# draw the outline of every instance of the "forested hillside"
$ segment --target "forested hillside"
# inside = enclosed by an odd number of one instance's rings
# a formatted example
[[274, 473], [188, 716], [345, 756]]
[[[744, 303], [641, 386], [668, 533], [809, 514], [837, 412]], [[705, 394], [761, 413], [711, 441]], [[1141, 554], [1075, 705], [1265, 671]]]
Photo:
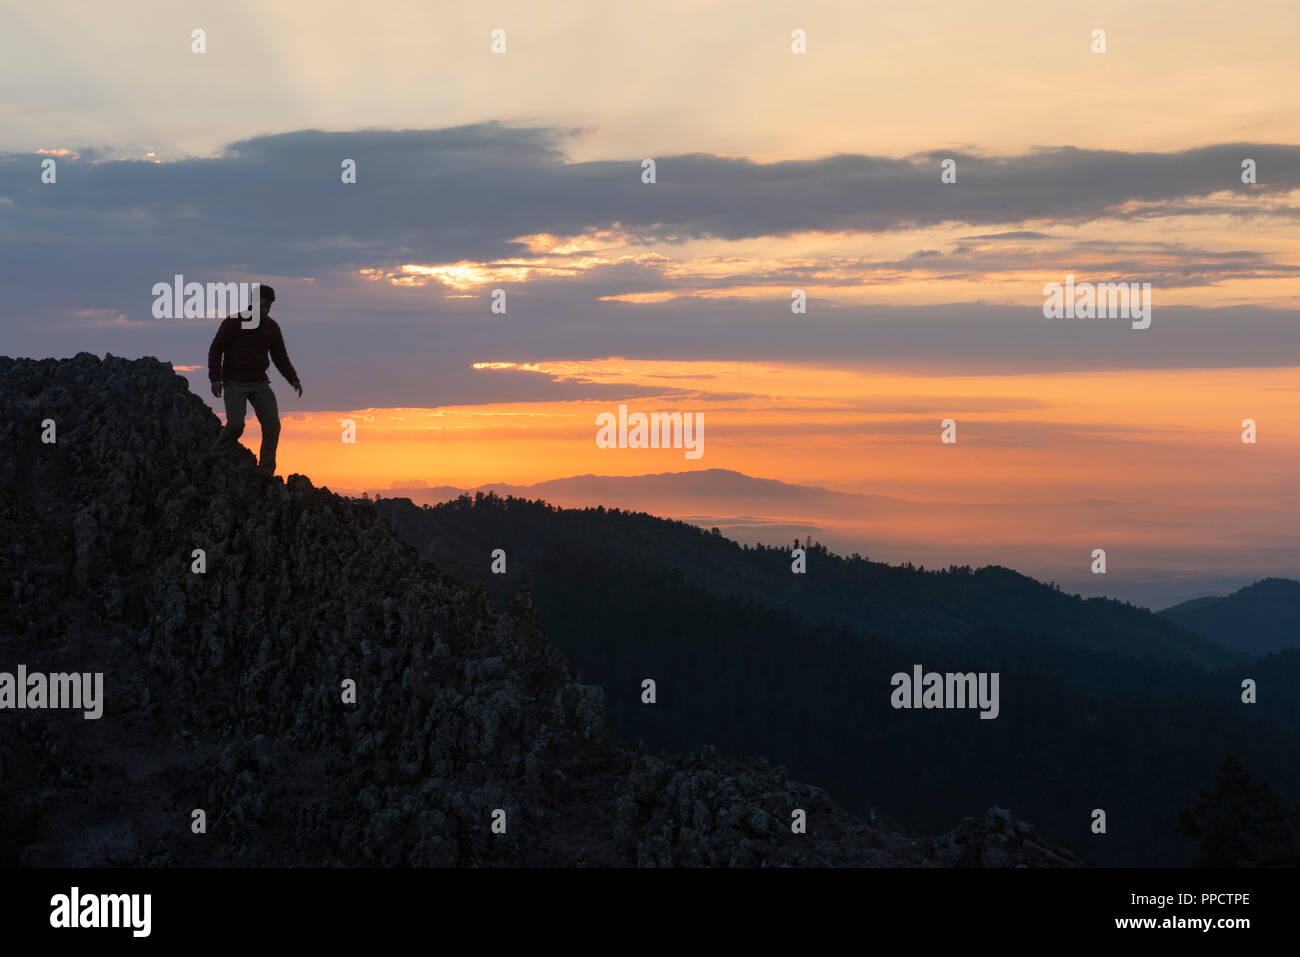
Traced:
[[[910, 826], [923, 828], [998, 801], [1039, 822], [1046, 832], [1104, 864], [1183, 864], [1192, 861], [1194, 846], [1173, 831], [1178, 814], [1232, 752], [1294, 802], [1300, 791], [1300, 717], [1292, 690], [1300, 679], [1300, 652], [1255, 659], [1234, 655], [1142, 609], [1107, 600], [1083, 600], [1003, 568], [926, 570], [839, 557], [808, 543], [806, 575], [791, 574], [790, 547], [747, 548], [684, 523], [606, 509], [559, 510], [542, 503], [487, 495], [426, 508], [390, 498], [374, 503], [402, 538], [504, 602], [520, 585], [530, 585], [544, 627], [585, 680], [605, 687], [609, 715], [617, 731], [668, 749], [713, 744], [724, 752], [760, 756], [785, 764], [793, 774], [821, 781], [835, 797], [858, 812], [877, 804]], [[918, 664], [935, 671], [1000, 672], [1001, 710], [997, 720], [980, 720], [975, 712], [896, 710], [890, 705], [890, 676]], [[1108, 834], [1090, 833], [1091, 811], [1107, 811]], [[1242, 704], [1242, 679], [1257, 681], [1259, 702]], [[641, 682], [656, 680], [658, 703], [642, 704]], [[506, 574], [493, 574], [491, 552], [505, 550]]]

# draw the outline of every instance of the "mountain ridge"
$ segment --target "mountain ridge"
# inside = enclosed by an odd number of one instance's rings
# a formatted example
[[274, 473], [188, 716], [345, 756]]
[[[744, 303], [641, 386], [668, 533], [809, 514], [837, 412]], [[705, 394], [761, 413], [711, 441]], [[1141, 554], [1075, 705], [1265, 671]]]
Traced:
[[[484, 590], [461, 584], [399, 540], [371, 508], [315, 487], [302, 475], [262, 482], [244, 448], [205, 471], [197, 463], [218, 432], [219, 420], [168, 363], [83, 354], [64, 360], [1, 358], [0, 515], [15, 534], [0, 554], [0, 569], [11, 586], [0, 592], [0, 651], [9, 661], [47, 670], [104, 673], [106, 712], [97, 722], [55, 711], [0, 712], [0, 842], [28, 865], [326, 865], [519, 866], [1077, 865], [1081, 861], [998, 808], [931, 839], [902, 833], [877, 812], [857, 820], [819, 788], [791, 780], [764, 760], [726, 757], [708, 747], [685, 755], [653, 754], [615, 738], [604, 717], [604, 691], [581, 683], [541, 632], [530, 593], [520, 589], [500, 614], [490, 610]], [[794, 834], [788, 824], [794, 809], [807, 812], [807, 834]], [[40, 441], [45, 421], [55, 424], [55, 442]], [[193, 830], [194, 811], [204, 811], [206, 832]], [[504, 813], [506, 833], [493, 833], [497, 812]], [[355, 703], [340, 694], [354, 680]]]
[[1264, 654], [1300, 647], [1300, 581], [1269, 576], [1225, 596], [1210, 596], [1189, 600], [1162, 610], [1158, 614], [1226, 647], [1252, 654]]
[[[1017, 622], [1063, 634], [1072, 627], [1076, 645], [1128, 655], [1180, 658], [1206, 665], [1224, 665], [1235, 660], [1233, 653], [1203, 636], [1142, 609], [1116, 600], [1069, 595], [1002, 565], [963, 567], [964, 575], [939, 581], [934, 576], [955, 575], [958, 566], [927, 571], [907, 563], [896, 565], [822, 551], [817, 559], [831, 562], [834, 578], [826, 582], [826, 572], [790, 575], [788, 546], [783, 559], [771, 558], [764, 567], [745, 578], [739, 557], [755, 553], [757, 549], [700, 530], [691, 536], [683, 529], [681, 554], [664, 559], [723, 593], [759, 597], [779, 605], [783, 601], [812, 618], [866, 627], [885, 637], [898, 633], [916, 614], [938, 627], [945, 635], [956, 638], [978, 623], [1008, 625]], [[404, 498], [384, 498], [373, 503], [401, 537], [430, 557], [434, 544], [421, 538], [415, 523], [427, 508]], [[650, 523], [685, 523], [634, 510], [596, 508], [566, 509], [542, 500], [506, 498], [506, 502], [518, 502], [541, 522], [551, 519], [550, 508], [571, 516], [620, 514]], [[973, 623], [971, 605], [982, 585], [991, 582], [1000, 586], [1009, 583], [1027, 590], [1015, 602], [1008, 602], [995, 620], [986, 615]], [[475, 547], [471, 540], [462, 538], [442, 551], [443, 560], [452, 562], [465, 580], [485, 580], [454, 557]], [[1127, 636], [1135, 632], [1135, 622], [1141, 622], [1148, 642], [1144, 648], [1126, 644]], [[572, 533], [552, 520], [547, 534], [552, 540]], [[847, 602], [833, 591], [849, 592], [848, 582], [856, 583], [857, 598]], [[911, 601], [901, 621], [893, 610], [904, 601]], [[1100, 620], [1103, 614], [1111, 617], [1106, 628]]]

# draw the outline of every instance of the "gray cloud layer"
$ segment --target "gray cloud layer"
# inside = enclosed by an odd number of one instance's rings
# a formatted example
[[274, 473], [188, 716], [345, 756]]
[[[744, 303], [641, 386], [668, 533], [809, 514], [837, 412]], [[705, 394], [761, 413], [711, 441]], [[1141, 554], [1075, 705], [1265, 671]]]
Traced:
[[[956, 278], [1052, 263], [1062, 250], [1104, 260], [1105, 278], [1140, 278], [1162, 288], [1243, 276], [1295, 276], [1295, 267], [1242, 250], [1210, 251], [1170, 244], [1141, 246], [1082, 232], [1067, 244], [1038, 229], [1014, 228], [1030, 222], [1075, 227], [1100, 218], [1202, 213], [1211, 194], [1226, 190], [1273, 198], [1300, 186], [1300, 146], [1227, 144], [1165, 154], [1054, 148], [1007, 158], [945, 153], [896, 158], [849, 155], [769, 164], [705, 155], [658, 157], [657, 184], [643, 185], [639, 157], [619, 162], [566, 163], [564, 131], [481, 125], [439, 130], [286, 133], [236, 142], [222, 156], [165, 163], [109, 159], [92, 151], [58, 161], [58, 185], [41, 185], [39, 155], [0, 155], [0, 315], [9, 354], [68, 354], [82, 348], [202, 364], [211, 328], [203, 321], [145, 322], [152, 285], [174, 274], [216, 282], [244, 269], [252, 276], [316, 277], [315, 283], [288, 281], [279, 306], [296, 364], [324, 388], [311, 394], [317, 408], [638, 393], [521, 373], [473, 373], [471, 361], [605, 356], [784, 359], [907, 364], [913, 371], [1042, 371], [1085, 368], [1300, 364], [1293, 313], [1246, 308], [1229, 310], [1159, 309], [1151, 329], [1136, 335], [1123, 322], [1049, 321], [1034, 311], [979, 303], [949, 307], [840, 308], [814, 299], [807, 317], [790, 316], [788, 286], [803, 274], [786, 268], [757, 279], [774, 287], [771, 303], [704, 299], [635, 306], [595, 301], [601, 296], [660, 289], [691, 290], [692, 280], [670, 279], [652, 265], [625, 263], [591, 270], [577, 278], [536, 280], [512, 289], [510, 316], [492, 320], [482, 299], [448, 299], [441, 288], [403, 289], [353, 281], [357, 268], [504, 258], [521, 253], [512, 238], [542, 232], [564, 235], [615, 227], [646, 240], [779, 236], [798, 231], [888, 231], [955, 221], [977, 230], [949, 250], [922, 250], [898, 261], [857, 263], [865, 282], [925, 268]], [[63, 325], [74, 310], [117, 310], [129, 321], [112, 326]], [[1258, 162], [1260, 185], [1242, 186], [1239, 167], [1246, 156]], [[958, 184], [939, 183], [940, 160], [957, 161]], [[340, 162], [357, 160], [358, 184], [340, 184]], [[1284, 206], [1259, 215], [1294, 217]], [[756, 279], [708, 281], [712, 288]]]
[[[1076, 224], [1159, 204], [1161, 214], [1202, 211], [1182, 202], [1226, 190], [1275, 195], [1300, 187], [1300, 146], [1230, 143], [1166, 154], [1055, 148], [1005, 158], [939, 153], [903, 158], [849, 155], [765, 164], [700, 154], [657, 158], [658, 183], [642, 184], [640, 160], [565, 163], [563, 131], [484, 124], [443, 130], [284, 133], [235, 143], [220, 157], [169, 162], [61, 160], [57, 189], [39, 184], [37, 157], [10, 154], [0, 158], [0, 189], [12, 202], [4, 233], [37, 226], [85, 241], [96, 236], [95, 226], [136, 224], [127, 236], [181, 239], [221, 258], [241, 238], [312, 267], [367, 262], [376, 254], [482, 259], [508, 254], [510, 237], [537, 232], [568, 234], [618, 225], [649, 238], [744, 238], [802, 231], [885, 230], [956, 222], [994, 227], [1036, 220]], [[355, 188], [341, 188], [340, 162], [355, 159], [360, 173]], [[1259, 164], [1259, 185], [1240, 183], [1241, 160], [1247, 156]], [[938, 164], [947, 157], [957, 161], [958, 183], [941, 186]], [[1013, 229], [1004, 236], [1032, 238], [1033, 232]]]

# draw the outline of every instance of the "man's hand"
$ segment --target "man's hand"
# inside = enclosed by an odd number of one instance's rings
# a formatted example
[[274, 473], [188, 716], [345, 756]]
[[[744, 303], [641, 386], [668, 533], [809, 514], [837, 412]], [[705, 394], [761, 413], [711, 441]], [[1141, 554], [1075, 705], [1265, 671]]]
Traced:
[[215, 397], [220, 398], [222, 397], [223, 386], [221, 380], [211, 380], [211, 390]]
[[303, 396], [302, 395], [302, 387], [300, 381], [296, 381], [291, 383], [291, 387], [295, 389], [299, 397]]

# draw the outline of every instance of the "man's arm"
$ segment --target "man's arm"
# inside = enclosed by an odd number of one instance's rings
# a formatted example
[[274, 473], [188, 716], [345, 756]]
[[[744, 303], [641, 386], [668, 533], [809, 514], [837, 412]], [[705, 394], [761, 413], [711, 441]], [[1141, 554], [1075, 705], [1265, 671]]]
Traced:
[[272, 359], [276, 367], [290, 384], [294, 388], [301, 394], [301, 386], [299, 378], [288, 356], [286, 347], [280, 327], [277, 323], [273, 329], [273, 335], [270, 353]]
[[222, 376], [223, 357], [234, 333], [235, 317], [228, 317], [222, 321], [213, 339], [208, 354], [209, 378], [215, 395], [220, 397]]

